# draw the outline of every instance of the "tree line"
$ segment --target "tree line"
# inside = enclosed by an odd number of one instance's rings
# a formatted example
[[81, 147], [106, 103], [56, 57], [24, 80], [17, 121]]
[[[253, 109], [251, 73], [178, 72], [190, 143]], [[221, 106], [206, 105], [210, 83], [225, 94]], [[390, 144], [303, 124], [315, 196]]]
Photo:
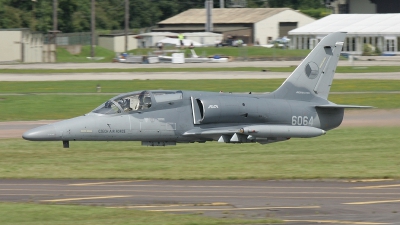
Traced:
[[[53, 25], [53, 0], [0, 0], [0, 29], [21, 28], [29, 28], [32, 30], [46, 33], [52, 29]], [[141, 28], [155, 26], [158, 22], [173, 16], [179, 13], [192, 8], [204, 8], [204, 4], [205, 0], [130, 0], [129, 9], [130, 15], [129, 28]], [[58, 0], [58, 29], [64, 33], [79, 32], [85, 32], [90, 31], [91, 0]], [[124, 14], [125, 10], [124, 0], [96, 0], [96, 29], [101, 30], [122, 30], [124, 27]], [[305, 13], [313, 17], [320, 18], [326, 14], [322, 0], [247, 0], [247, 7], [251, 8], [264, 7], [287, 7], [300, 10]], [[219, 7], [219, 0], [214, 0], [214, 7]], [[230, 0], [225, 0], [226, 5]]]

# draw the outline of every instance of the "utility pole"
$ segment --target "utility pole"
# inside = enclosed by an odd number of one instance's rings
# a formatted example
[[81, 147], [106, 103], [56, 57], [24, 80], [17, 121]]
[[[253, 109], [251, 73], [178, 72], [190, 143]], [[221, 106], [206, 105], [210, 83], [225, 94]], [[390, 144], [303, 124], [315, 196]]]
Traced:
[[125, 0], [125, 52], [129, 51], [128, 50], [128, 39], [129, 23], [129, 0]]
[[212, 17], [213, 1], [214, 0], [206, 0], [205, 4], [206, 12], [206, 22], [205, 31], [208, 32], [212, 32], [213, 30]]
[[[53, 0], [53, 27], [52, 31], [50, 31], [52, 37], [48, 38], [50, 39], [48, 47], [48, 62], [52, 62], [52, 61], [56, 62], [57, 58], [56, 50], [57, 48], [57, 44], [56, 40], [57, 40], [58, 26], [58, 2], [57, 0]], [[53, 42], [54, 46], [54, 50], [55, 51], [51, 51], [51, 44]], [[53, 54], [50, 52], [53, 52], [54, 56], [54, 59], [52, 59], [51, 55]], [[52, 41], [51, 40], [52, 38]]]
[[93, 58], [95, 55], [95, 23], [95, 0], [91, 0], [91, 57]]

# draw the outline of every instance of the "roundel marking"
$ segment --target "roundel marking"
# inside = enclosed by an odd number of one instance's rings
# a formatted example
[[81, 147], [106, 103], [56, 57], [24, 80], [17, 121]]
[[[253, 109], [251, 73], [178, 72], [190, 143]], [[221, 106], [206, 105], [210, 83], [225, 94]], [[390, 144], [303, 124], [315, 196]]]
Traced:
[[305, 69], [305, 72], [308, 78], [313, 79], [317, 77], [319, 73], [319, 69], [318, 65], [314, 62], [310, 62], [306, 65]]

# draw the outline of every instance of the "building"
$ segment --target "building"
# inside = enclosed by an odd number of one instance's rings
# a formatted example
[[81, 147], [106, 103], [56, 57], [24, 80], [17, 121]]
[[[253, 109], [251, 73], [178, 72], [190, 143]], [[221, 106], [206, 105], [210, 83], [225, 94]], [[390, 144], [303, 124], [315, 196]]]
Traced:
[[[116, 52], [125, 52], [125, 34], [108, 34], [106, 35], [99, 35], [98, 41], [98, 45], [102, 47], [110, 50]], [[128, 50], [130, 50], [138, 48], [138, 42], [136, 38], [135, 39], [136, 35], [130, 34], [128, 36]]]
[[400, 54], [400, 14], [333, 14], [307, 25], [293, 30], [289, 32], [291, 39], [291, 48], [298, 49], [313, 49], [316, 44], [325, 36], [330, 33], [339, 31], [348, 33], [343, 47], [343, 51], [351, 54], [360, 55], [363, 53], [364, 44], [369, 44], [378, 48], [384, 54]]
[[[151, 33], [146, 33], [140, 34], [136, 37], [140, 43], [139, 44], [140, 47], [143, 48], [154, 46], [156, 46], [157, 43], [163, 39], [168, 38], [177, 38], [179, 34], [180, 33], [166, 32], [149, 32]], [[204, 45], [214, 45], [216, 39], [221, 40], [222, 40], [222, 35], [220, 34], [209, 32], [197, 32], [193, 33], [182, 33], [185, 38], [200, 43]]]
[[333, 13], [338, 14], [364, 14], [385, 13], [400, 13], [400, 0], [326, 0], [326, 6], [332, 9]]
[[44, 36], [40, 33], [33, 33], [27, 28], [22, 28], [20, 29], [0, 29], [0, 62], [9, 62], [13, 61], [22, 62], [30, 62], [28, 63], [37, 62], [43, 62], [43, 56], [44, 46], [43, 42]]
[[163, 39], [167, 38], [168, 37], [175, 37], [179, 34], [171, 32], [170, 32], [148, 32], [150, 33], [145, 33], [139, 34], [135, 37], [138, 41], [138, 47], [141, 48], [145, 48], [153, 46], [156, 46], [157, 43]]
[[[224, 39], [230, 37], [242, 39], [245, 43], [250, 44], [257, 43], [262, 44], [266, 44], [270, 41], [280, 37], [287, 36], [290, 30], [300, 27], [315, 21], [315, 19], [299, 12], [288, 8], [214, 8], [212, 11], [212, 18], [213, 28], [212, 32], [223, 34]], [[158, 23], [158, 27], [152, 29], [152, 31], [161, 32], [166, 31], [178, 33], [195, 32], [204, 32], [206, 20], [206, 9], [191, 9]]]
[[181, 33], [184, 35], [185, 39], [189, 39], [196, 42], [200, 43], [207, 46], [214, 45], [215, 45], [216, 41], [217, 40], [221, 40], [223, 39], [223, 35], [218, 33], [206, 32], [194, 32], [192, 33]]

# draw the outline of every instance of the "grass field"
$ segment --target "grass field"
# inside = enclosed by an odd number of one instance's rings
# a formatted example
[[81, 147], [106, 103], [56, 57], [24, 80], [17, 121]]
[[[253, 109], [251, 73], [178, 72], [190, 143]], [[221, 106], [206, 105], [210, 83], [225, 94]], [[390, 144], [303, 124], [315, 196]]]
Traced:
[[[245, 48], [229, 47], [218, 48], [212, 47], [203, 47], [194, 49], [199, 56], [207, 56], [220, 55], [229, 56], [234, 58], [241, 57], [245, 56], [249, 58], [281, 58], [304, 57], [311, 51], [309, 50], [302, 50], [294, 49], [296, 50], [280, 49], [270, 49], [262, 47], [249, 47]], [[104, 58], [100, 60], [91, 60], [86, 58], [90, 56], [90, 46], [83, 46], [80, 54], [73, 55], [63, 48], [57, 48], [57, 62], [71, 62], [75, 63], [96, 62], [111, 62], [115, 56], [114, 52], [104, 48], [96, 46], [95, 51], [95, 56]], [[128, 52], [137, 55], [146, 55], [151, 54], [156, 48], [146, 48], [144, 49], [136, 49]], [[189, 49], [182, 50], [186, 54], [184, 55], [190, 56], [191, 53]], [[170, 48], [166, 47], [166, 50], [174, 50], [177, 48]]]
[[[99, 95], [95, 94], [91, 95], [68, 95], [49, 94], [45, 95], [0, 95], [0, 108], [4, 110], [0, 110], [0, 121], [33, 120], [41, 120], [45, 119], [49, 120], [58, 119], [65, 119], [82, 115], [89, 112], [115, 95]], [[351, 104], [373, 106], [377, 108], [386, 109], [400, 108], [400, 94], [331, 94], [329, 97], [330, 100], [338, 104]]]
[[[203, 55], [207, 56], [214, 55], [224, 55], [229, 56], [234, 58], [246, 56], [250, 58], [284, 58], [301, 57], [305, 57], [311, 50], [293, 50], [275, 49], [271, 49], [260, 47], [250, 47], [246, 48], [226, 47], [222, 48], [208, 47], [198, 48], [197, 47], [196, 51], [198, 55]], [[112, 62], [116, 54], [112, 51], [98, 46], [96, 46], [95, 51], [95, 56], [102, 58], [98, 60], [93, 60], [86, 58], [91, 55], [90, 52], [90, 46], [82, 46], [82, 51], [78, 54], [70, 54], [66, 49], [58, 47], [57, 50], [57, 63], [63, 63], [67, 62], [71, 63], [104, 62]], [[128, 52], [137, 55], [146, 55], [151, 54], [155, 49], [148, 48], [144, 49], [137, 49]], [[188, 56], [192, 53], [187, 49], [183, 52]], [[169, 49], [175, 49], [174, 47]]]
[[9, 203], [0, 203], [0, 225], [77, 225], [109, 225], [122, 224], [127, 225], [131, 224], [140, 225], [195, 225], [199, 224], [203, 225], [246, 224], [267, 224], [281, 222], [278, 220], [269, 218], [258, 220], [232, 219], [220, 219], [212, 218], [196, 215], [176, 215], [157, 212], [152, 212], [123, 209], [113, 209], [101, 207], [78, 206], [68, 205], [54, 205]]
[[[205, 72], [228, 71], [260, 72], [258, 71], [267, 70], [273, 72], [291, 72], [297, 67], [223, 67], [209, 68], [195, 67], [193, 68], [128, 68], [130, 69], [124, 68], [121, 69], [115, 68], [83, 69], [0, 69], [0, 73], [17, 74], [46, 74], [69, 73], [100, 73], [123, 72], [129, 72], [133, 73], [138, 72]], [[336, 72], [339, 73], [375, 73], [396, 72], [400, 72], [400, 66], [362, 66], [364, 67], [338, 66]]]
[[[152, 89], [181, 89], [183, 86], [185, 89], [211, 91], [217, 92], [223, 90], [226, 92], [269, 92], [274, 90], [281, 85], [284, 79], [273, 79], [269, 80], [161, 80], [108, 81], [79, 81], [45, 82], [0, 82], [0, 107], [7, 110], [0, 110], [0, 121], [28, 120], [51, 119], [64, 119], [74, 117], [89, 112], [110, 98], [118, 94], [135, 90]], [[390, 91], [400, 91], [400, 81], [384, 80], [335, 80], [331, 91], [336, 92], [375, 92], [377, 93], [331, 94], [328, 99], [338, 104], [351, 104], [368, 105], [380, 108], [400, 108], [400, 93], [379, 93]], [[103, 94], [96, 93], [96, 86], [101, 84]]]
[[170, 147], [145, 147], [136, 142], [71, 142], [69, 150], [62, 149], [62, 142], [31, 142], [20, 139], [1, 140], [0, 145], [0, 178], [53, 178], [134, 179], [314, 179], [341, 178], [400, 178], [400, 156], [398, 152], [400, 144], [400, 129], [384, 127], [364, 128], [341, 128], [330, 131], [325, 136], [309, 139], [294, 139], [284, 142], [267, 145], [254, 144], [236, 145], [212, 142], [203, 144], [181, 144]]
[[[309, 54], [311, 50], [289, 49], [268, 48], [255, 46], [248, 47], [239, 48], [235, 47], [224, 47], [220, 48], [212, 47], [203, 47], [194, 49], [197, 55], [206, 57], [215, 55], [228, 56], [235, 58], [241, 57], [245, 56], [249, 58], [282, 58], [301, 57], [305, 57]], [[150, 52], [152, 52], [156, 49], [147, 48], [145, 49], [136, 49], [128, 52], [138, 55], [142, 55], [142, 54], [146, 55]], [[183, 51], [187, 57], [191, 55], [190, 49], [184, 49]], [[171, 50], [177, 48], [171, 47], [167, 47], [166, 50]]]
[[49, 120], [54, 119], [64, 119], [82, 115], [91, 111], [102, 103], [106, 101], [114, 95], [76, 95], [72, 96], [64, 95], [26, 95], [22, 96], [0, 96], [0, 108], [5, 110], [0, 110], [0, 121], [30, 120], [38, 120], [45, 119]]
[[[0, 93], [96, 93], [96, 85], [100, 85], [102, 92], [109, 93], [121, 93], [139, 90], [155, 90], [159, 89], [170, 90], [190, 90], [213, 91], [217, 92], [221, 90], [228, 92], [246, 92], [250, 91], [257, 92], [270, 92], [278, 88], [285, 79], [233, 79], [231, 80], [137, 80], [115, 81], [59, 81], [15, 82], [0, 82]], [[391, 91], [400, 91], [400, 80], [334, 80], [331, 89], [332, 92], [361, 92], [372, 91], [376, 92]]]
[[59, 47], [57, 49], [57, 62], [60, 63], [78, 63], [99, 62], [112, 62], [113, 58], [115, 57], [115, 53], [113, 51], [97, 46], [95, 48], [95, 56], [103, 58], [99, 60], [94, 60], [86, 58], [91, 55], [90, 53], [91, 49], [90, 46], [82, 46], [82, 49], [80, 54], [78, 54], [74, 55], [69, 53], [66, 49]]

